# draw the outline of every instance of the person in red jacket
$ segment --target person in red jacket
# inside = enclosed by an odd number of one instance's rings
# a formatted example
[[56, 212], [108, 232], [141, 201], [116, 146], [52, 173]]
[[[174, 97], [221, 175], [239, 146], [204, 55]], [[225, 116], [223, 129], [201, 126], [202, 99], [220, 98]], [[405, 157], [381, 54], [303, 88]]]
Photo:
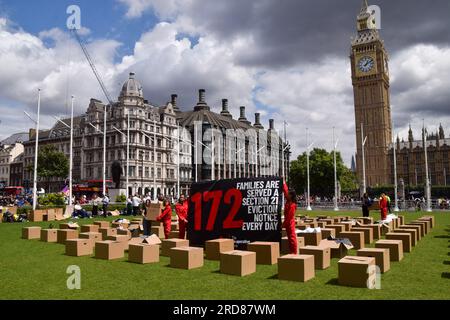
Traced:
[[156, 220], [159, 222], [163, 222], [163, 225], [165, 237], [167, 240], [171, 231], [171, 226], [172, 210], [169, 199], [164, 199], [162, 209], [162, 213], [158, 216]]
[[381, 198], [380, 196], [379, 204], [381, 216], [381, 220], [386, 220], [388, 209], [388, 200], [385, 194], [386, 193], [382, 193]]
[[283, 192], [286, 199], [284, 210], [284, 215], [285, 219], [283, 225], [286, 230], [288, 239], [289, 247], [290, 254], [298, 254], [298, 246], [295, 225], [295, 215], [297, 208], [297, 199], [296, 194], [294, 190], [289, 190], [287, 185], [284, 181]]
[[179, 238], [181, 239], [185, 239], [185, 237], [186, 227], [188, 222], [187, 218], [188, 214], [188, 201], [186, 200], [184, 195], [181, 195], [178, 203], [176, 204], [175, 209], [177, 215], [179, 220]]

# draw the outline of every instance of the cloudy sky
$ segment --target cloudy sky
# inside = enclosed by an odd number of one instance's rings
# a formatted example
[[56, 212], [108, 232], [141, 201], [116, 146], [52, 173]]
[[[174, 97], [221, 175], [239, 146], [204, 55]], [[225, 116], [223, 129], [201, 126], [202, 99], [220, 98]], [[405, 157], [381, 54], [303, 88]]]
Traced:
[[[42, 110], [44, 127], [51, 127], [54, 115], [68, 115], [68, 98], [72, 93], [77, 97], [76, 112], [80, 114], [84, 112], [91, 97], [105, 99], [78, 45], [66, 30], [66, 8], [71, 4], [80, 5], [82, 12], [83, 37], [111, 94], [115, 97], [130, 71], [134, 71], [142, 84], [146, 98], [157, 105], [167, 102], [171, 93], [177, 93], [182, 110], [191, 109], [197, 100], [197, 89], [207, 89], [207, 101], [216, 110], [220, 110], [220, 99], [229, 98], [232, 112], [237, 117], [239, 105], [247, 106], [247, 117], [253, 121], [255, 112], [261, 112], [265, 126], [270, 118], [276, 119], [277, 129], [281, 130], [283, 120], [288, 121], [288, 137], [293, 146], [294, 157], [305, 150], [305, 130], [308, 126], [316, 146], [331, 149], [332, 126], [336, 128], [345, 161], [349, 164], [355, 149], [353, 100], [349, 59], [350, 40], [356, 33], [356, 19], [362, 0], [124, 0], [81, 1], [71, 0], [0, 0], [0, 139], [19, 131], [27, 131], [32, 124], [23, 114], [23, 110], [35, 113], [38, 88], [42, 88]], [[391, 58], [391, 100], [396, 132], [406, 139], [409, 122], [418, 136], [423, 117], [432, 131], [441, 123], [450, 135], [450, 0], [413, 1], [409, 0], [375, 0], [368, 3], [381, 6], [381, 33]]]

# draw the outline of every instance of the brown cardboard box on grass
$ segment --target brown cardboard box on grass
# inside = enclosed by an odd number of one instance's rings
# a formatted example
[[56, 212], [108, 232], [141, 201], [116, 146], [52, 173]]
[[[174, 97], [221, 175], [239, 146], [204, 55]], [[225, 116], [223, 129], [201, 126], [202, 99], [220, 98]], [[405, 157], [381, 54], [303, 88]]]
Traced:
[[206, 259], [209, 260], [215, 260], [219, 261], [221, 253], [226, 252], [233, 251], [234, 249], [234, 240], [232, 239], [213, 239], [215, 240], [210, 240], [205, 242], [205, 247]]
[[128, 261], [135, 263], [142, 264], [156, 263], [160, 261], [159, 250], [159, 245], [137, 244], [129, 245], [128, 256]]
[[327, 224], [327, 229], [334, 229], [335, 231], [336, 237], [339, 237], [340, 233], [344, 231], [345, 226], [341, 225], [333, 224], [329, 224], [328, 226]]
[[157, 235], [160, 239], [164, 239], [165, 238], [164, 229], [162, 226], [152, 226], [151, 229], [151, 233]]
[[329, 247], [313, 246], [306, 246], [304, 247], [299, 249], [299, 253], [302, 255], [314, 255], [315, 259], [315, 269], [322, 270], [327, 268], [330, 267], [331, 255], [331, 250]]
[[416, 232], [416, 244], [422, 238], [421, 233], [421, 226], [419, 225], [400, 225], [398, 229], [396, 230], [408, 229], [417, 231]]
[[119, 242], [123, 245], [124, 251], [128, 251], [128, 243], [129, 239], [127, 235], [116, 235], [114, 236], [110, 236], [106, 239], [112, 241]]
[[354, 287], [367, 288], [374, 288], [376, 279], [375, 258], [371, 257], [367, 257], [347, 256], [338, 261], [338, 281], [339, 285]]
[[351, 230], [353, 226], [352, 227], [352, 222], [342, 221], [338, 223], [335, 224], [339, 225], [343, 225], [344, 227], [344, 232], [346, 232], [351, 231]]
[[203, 248], [191, 247], [174, 247], [170, 249], [170, 266], [173, 268], [185, 269], [189, 270], [202, 267], [204, 263], [204, 252]]
[[221, 253], [220, 258], [220, 272], [224, 274], [238, 276], [243, 277], [252, 274], [256, 272], [256, 252], [246, 251], [232, 250], [234, 251], [225, 252]]
[[322, 219], [319, 221], [324, 222], [328, 225], [330, 224], [334, 224], [334, 219], [330, 218], [325, 218], [327, 219]]
[[331, 258], [339, 258], [339, 259], [344, 257], [347, 256], [348, 250], [355, 248], [350, 243], [344, 242], [340, 240], [322, 240], [319, 246], [319, 247], [330, 248]]
[[171, 231], [169, 234], [169, 239], [178, 239], [179, 237], [179, 231]]
[[389, 249], [390, 262], [391, 261], [401, 261], [403, 258], [403, 241], [401, 240], [378, 240], [375, 244], [376, 249], [377, 248], [385, 248]]
[[263, 242], [257, 241], [259, 242], [253, 242], [247, 245], [247, 251], [252, 251], [256, 253], [256, 260], [257, 264], [272, 265], [277, 263], [280, 251], [279, 242]]
[[156, 219], [161, 213], [161, 204], [157, 203], [158, 204], [153, 204], [153, 203], [146, 207], [146, 219], [152, 221], [156, 221]]
[[322, 238], [322, 239], [326, 239], [330, 237], [335, 238], [336, 236], [336, 231], [335, 229], [321, 228]]
[[358, 217], [355, 219], [361, 222], [361, 223], [365, 225], [369, 224], [373, 224], [373, 218], [371, 217]]
[[101, 233], [97, 232], [83, 232], [85, 233], [80, 233], [79, 236], [82, 239], [89, 239], [93, 241], [94, 243], [103, 240], [102, 235]]
[[33, 222], [43, 222], [44, 220], [44, 216], [47, 215], [47, 210], [35, 210], [30, 213], [29, 220]]
[[322, 233], [320, 232], [303, 232], [301, 233], [297, 233], [297, 237], [305, 238], [304, 239], [305, 245], [317, 246], [320, 242], [322, 239]]
[[157, 245], [158, 245], [159, 248], [162, 243], [161, 241], [156, 235], [152, 235], [148, 237], [146, 237], [142, 236], [133, 238], [128, 241], [128, 247], [131, 245], [138, 244]]
[[413, 226], [417, 228], [418, 226], [420, 235], [421, 238], [425, 236], [425, 228], [424, 224], [420, 223], [417, 223], [411, 222], [404, 225], [408, 227], [411, 226]]
[[399, 215], [398, 217], [399, 221], [399, 225], [403, 225], [405, 222], [405, 218], [406, 217], [402, 216]]
[[431, 228], [434, 228], [436, 224], [435, 217], [436, 216], [424, 216], [418, 219], [419, 221], [423, 220], [427, 221], [427, 220], [431, 221]]
[[341, 238], [346, 238], [350, 240], [355, 249], [361, 249], [365, 247], [364, 241], [365, 242], [364, 232], [362, 231], [350, 231], [348, 232], [341, 232], [339, 236]]
[[[281, 249], [281, 254], [290, 254], [289, 243], [288, 237], [283, 237], [281, 241], [280, 251]], [[305, 245], [305, 239], [302, 237], [297, 237], [297, 248], [304, 247]]]
[[413, 229], [410, 229], [404, 228], [402, 229], [396, 229], [391, 232], [396, 233], [409, 233], [411, 236], [411, 245], [412, 247], [416, 246], [417, 242], [417, 230]]
[[356, 227], [352, 228], [352, 231], [359, 231], [364, 232], [364, 240], [366, 244], [370, 244], [373, 243], [374, 239], [373, 238], [373, 232], [372, 228], [364, 227]]
[[381, 225], [379, 224], [366, 224], [368, 225], [364, 225], [364, 227], [371, 228], [372, 230], [374, 240], [380, 239], [381, 235]]
[[66, 240], [77, 239], [78, 237], [78, 232], [77, 230], [69, 229], [62, 229], [64, 230], [58, 229], [57, 232], [57, 242], [61, 244], [65, 244], [66, 242]]
[[102, 239], [104, 240], [108, 240], [108, 237], [117, 235], [117, 229], [108, 227], [106, 228], [100, 228], [99, 231], [102, 235]]
[[285, 255], [279, 258], [278, 259], [278, 279], [283, 280], [292, 281], [305, 282], [315, 277], [314, 256], [312, 255], [295, 255], [291, 254], [289, 255]]
[[110, 222], [108, 221], [96, 221], [95, 220], [94, 225], [98, 225], [99, 227], [99, 229], [103, 229], [111, 227], [110, 226]]
[[123, 229], [127, 229], [129, 227], [130, 223], [114, 222], [112, 222], [111, 225], [112, 228], [117, 228], [122, 227]]
[[188, 240], [180, 239], [164, 239], [163, 241], [162, 239], [161, 252], [161, 256], [162, 256], [170, 257], [171, 251], [172, 253], [171, 249], [177, 247], [189, 247], [189, 242]]
[[57, 229], [42, 229], [41, 232], [40, 240], [44, 242], [52, 243], [56, 243], [57, 241]]
[[65, 243], [66, 249], [66, 255], [71, 256], [76, 256], [76, 257], [92, 255], [93, 253], [94, 246], [94, 242], [92, 240], [88, 239], [68, 239], [70, 240], [66, 240], [66, 245]]
[[340, 223], [343, 219], [343, 218], [339, 216], [332, 217], [333, 220], [333, 224], [335, 224]]
[[55, 220], [58, 221], [64, 220], [64, 209], [62, 208], [56, 208], [54, 209], [55, 213]]
[[99, 232], [100, 226], [98, 225], [82, 225], [81, 227], [81, 231], [82, 233], [91, 232]]
[[47, 212], [47, 214], [43, 216], [44, 220], [44, 221], [48, 221], [49, 222], [54, 221], [56, 220], [56, 216], [55, 211], [54, 209], [48, 209]]
[[100, 241], [95, 243], [95, 258], [107, 260], [112, 260], [119, 259], [124, 257], [124, 247], [122, 243], [108, 240], [106, 241]]
[[126, 229], [122, 229], [118, 228], [117, 231], [117, 235], [124, 235], [128, 237], [128, 240], [132, 238], [132, 234], [130, 230]]
[[60, 223], [59, 225], [59, 229], [64, 230], [70, 229], [75, 230], [77, 230], [79, 227], [78, 223], [70, 222], [66, 223]]
[[411, 252], [412, 248], [411, 242], [411, 238], [412, 238], [410, 233], [387, 233], [386, 235], [386, 239], [389, 240], [402, 240], [403, 244], [403, 251], [406, 252]]
[[380, 268], [380, 272], [384, 273], [390, 270], [390, 260], [389, 249], [387, 248], [364, 248], [366, 249], [361, 249], [357, 251], [357, 256], [374, 257], [376, 265]]
[[427, 221], [421, 220], [413, 220], [415, 221], [411, 221], [410, 224], [422, 224], [424, 227], [424, 234], [427, 235], [431, 228], [431, 223], [428, 219]]
[[36, 239], [40, 239], [41, 235], [41, 227], [25, 227], [23, 228], [22, 229], [22, 238], [25, 239], [29, 240]]

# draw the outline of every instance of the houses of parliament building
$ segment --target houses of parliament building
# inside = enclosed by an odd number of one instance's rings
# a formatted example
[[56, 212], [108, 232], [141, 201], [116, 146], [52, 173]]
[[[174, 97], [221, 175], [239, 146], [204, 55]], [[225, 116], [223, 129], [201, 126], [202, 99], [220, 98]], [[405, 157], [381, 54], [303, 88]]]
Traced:
[[425, 143], [427, 143], [427, 152], [430, 184], [442, 186], [450, 184], [450, 138], [446, 138], [444, 129], [441, 125], [438, 132], [431, 134], [427, 133], [418, 139], [414, 138], [411, 127], [407, 141], [398, 137], [394, 143], [391, 115], [390, 90], [389, 57], [383, 41], [377, 28], [377, 23], [366, 0], [364, 0], [361, 10], [357, 17], [357, 35], [352, 40], [350, 55], [354, 96], [356, 136], [356, 170], [359, 181], [363, 182], [363, 155], [362, 150], [364, 141], [364, 155], [366, 183], [367, 187], [373, 187], [390, 185], [394, 184], [394, 147], [396, 148], [397, 170], [397, 179], [409, 186], [417, 186], [424, 185], [426, 181], [425, 162]]

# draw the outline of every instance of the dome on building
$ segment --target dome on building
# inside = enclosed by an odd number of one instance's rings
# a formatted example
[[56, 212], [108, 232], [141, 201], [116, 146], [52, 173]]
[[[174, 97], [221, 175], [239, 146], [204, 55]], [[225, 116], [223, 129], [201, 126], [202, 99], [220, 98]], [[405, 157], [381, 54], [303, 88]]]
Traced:
[[143, 98], [143, 92], [141, 84], [135, 79], [135, 73], [130, 73], [129, 75], [129, 79], [125, 82], [122, 88], [120, 95], [120, 97], [136, 97]]

